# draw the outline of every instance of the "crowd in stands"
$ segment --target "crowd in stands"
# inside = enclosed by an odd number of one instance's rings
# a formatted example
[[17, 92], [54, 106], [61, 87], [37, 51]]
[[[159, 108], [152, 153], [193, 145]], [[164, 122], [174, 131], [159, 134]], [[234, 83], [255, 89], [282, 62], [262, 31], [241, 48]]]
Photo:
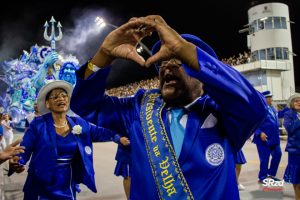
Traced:
[[237, 55], [236, 57], [235, 55], [228, 58], [222, 58], [221, 61], [231, 66], [234, 66], [242, 64], [249, 63], [251, 59], [251, 53], [249, 52], [244, 51], [243, 53], [239, 53], [238, 57]]
[[123, 97], [127, 97], [135, 94], [138, 89], [151, 89], [158, 88], [159, 86], [159, 82], [158, 77], [154, 77], [154, 78], [146, 80], [141, 80], [140, 82], [136, 82], [132, 83], [122, 86], [115, 88], [110, 89], [106, 91], [107, 94], [111, 96]]
[[[159, 86], [159, 82], [158, 77], [154, 77], [154, 78], [146, 80], [141, 80], [143, 81], [131, 83], [126, 85], [106, 90], [106, 92], [109, 96], [126, 97], [130, 96], [135, 94], [138, 89], [149, 89], [158, 88]], [[221, 61], [229, 65], [233, 66], [243, 64], [250, 62], [250, 56], [251, 56], [250, 52], [248, 52], [244, 51], [243, 53], [239, 53], [239, 55], [237, 56], [232, 56], [228, 58], [224, 58], [220, 60], [223, 60]]]

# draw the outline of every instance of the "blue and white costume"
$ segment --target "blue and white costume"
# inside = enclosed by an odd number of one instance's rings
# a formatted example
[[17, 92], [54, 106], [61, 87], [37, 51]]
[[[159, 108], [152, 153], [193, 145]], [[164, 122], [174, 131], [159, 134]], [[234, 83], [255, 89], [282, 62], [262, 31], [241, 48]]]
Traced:
[[[121, 176], [125, 178], [128, 177], [130, 177], [130, 173], [131, 167], [130, 168], [131, 162], [131, 149], [130, 145], [126, 146], [122, 145], [120, 142], [121, 135], [117, 134], [114, 137], [114, 142], [118, 144], [118, 146], [116, 154], [115, 159], [117, 162], [114, 172], [115, 175], [117, 176]], [[126, 137], [128, 137], [127, 135]]]
[[288, 139], [285, 151], [289, 152], [288, 153], [288, 165], [285, 171], [284, 178], [285, 181], [294, 184], [300, 184], [300, 114], [295, 111], [295, 110], [291, 109], [285, 113], [284, 118], [284, 126], [288, 133]]
[[[90, 122], [121, 132], [130, 134], [130, 138], [132, 162], [130, 200], [183, 199], [240, 199], [236, 181], [233, 152], [241, 148], [247, 139], [264, 119], [266, 114], [266, 105], [263, 98], [240, 73], [231, 67], [224, 64], [197, 47], [198, 60], [201, 70], [197, 72], [185, 67], [187, 73], [203, 82], [206, 94], [197, 100], [187, 111], [187, 120], [185, 124], [185, 134], [181, 152], [177, 161], [169, 128], [168, 111], [158, 89], [149, 91], [139, 90], [134, 97], [124, 98], [118, 98], [105, 95], [105, 83], [111, 67], [103, 68], [85, 80], [81, 79], [87, 66], [81, 67], [77, 73], [77, 83], [74, 89], [71, 101], [71, 109]], [[152, 114], [148, 116], [147, 105], [153, 105]], [[147, 125], [151, 125], [147, 130]], [[154, 132], [151, 130], [160, 130]]]
[[243, 152], [244, 151], [240, 150], [238, 151], [234, 154], [234, 158], [235, 164], [245, 164], [247, 162]]
[[84, 120], [78, 117], [66, 117], [71, 127], [79, 124], [82, 128], [82, 132], [79, 134], [70, 133], [65, 137], [56, 134], [54, 123], [51, 113], [49, 113], [42, 116], [37, 117], [30, 123], [29, 128], [25, 134], [21, 146], [25, 146], [25, 153], [20, 154], [21, 159], [19, 163], [24, 164], [30, 159], [28, 174], [23, 190], [25, 200], [45, 199], [66, 200], [72, 200], [76, 199], [75, 191], [77, 184], [84, 183], [92, 192], [97, 192], [94, 179], [93, 156], [93, 151], [92, 142], [97, 142], [112, 141], [112, 139], [116, 133], [112, 131], [99, 127], [90, 124]]
[[[268, 112], [267, 116], [259, 128], [255, 131], [253, 141], [256, 144], [260, 160], [260, 170], [258, 176], [259, 180], [262, 181], [269, 176], [275, 177], [278, 169], [281, 158], [282, 152], [280, 147], [279, 126], [277, 114], [277, 112], [273, 106], [268, 106]], [[267, 141], [262, 141], [260, 137], [260, 135], [263, 131], [267, 136]], [[272, 157], [271, 163], [269, 169], [269, 161], [271, 155]]]

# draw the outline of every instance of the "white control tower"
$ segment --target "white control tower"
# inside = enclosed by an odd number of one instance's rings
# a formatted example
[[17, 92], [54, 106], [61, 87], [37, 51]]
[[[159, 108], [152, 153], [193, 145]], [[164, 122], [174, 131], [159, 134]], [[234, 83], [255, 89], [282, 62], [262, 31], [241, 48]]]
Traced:
[[249, 26], [247, 38], [247, 44], [249, 49], [251, 49], [251, 61], [246, 64], [236, 66], [237, 69], [245, 75], [247, 79], [251, 82], [256, 89], [260, 91], [269, 90], [273, 93], [273, 97], [274, 101], [283, 102], [288, 99], [289, 96], [295, 92], [295, 84], [294, 75], [292, 45], [289, 14], [288, 5], [281, 3], [264, 3], [251, 7], [248, 11], [248, 19]]

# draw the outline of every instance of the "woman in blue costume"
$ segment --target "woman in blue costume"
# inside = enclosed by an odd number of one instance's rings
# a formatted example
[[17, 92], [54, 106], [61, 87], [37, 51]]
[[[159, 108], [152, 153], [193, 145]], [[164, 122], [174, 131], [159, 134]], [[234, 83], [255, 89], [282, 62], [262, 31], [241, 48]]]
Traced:
[[289, 111], [285, 112], [284, 117], [284, 126], [287, 131], [288, 135], [288, 139], [285, 151], [289, 152], [288, 153], [288, 164], [286, 170], [285, 169], [284, 180], [285, 182], [292, 183], [294, 188], [295, 194], [295, 199], [299, 200], [300, 198], [300, 94], [298, 93], [297, 93], [293, 95], [288, 99], [287, 105], [290, 109]]
[[116, 154], [115, 159], [117, 162], [114, 173], [117, 176], [122, 176], [123, 178], [123, 185], [124, 189], [127, 199], [129, 199], [130, 189], [130, 174], [131, 166], [130, 168], [131, 162], [131, 151], [130, 142], [129, 138], [125, 137], [126, 136], [121, 136], [118, 134], [116, 134], [114, 138], [114, 143], [115, 141], [118, 145], [117, 153]]
[[76, 193], [77, 184], [82, 183], [86, 185], [92, 192], [97, 192], [94, 179], [93, 158], [93, 151], [92, 142], [98, 142], [111, 141], [115, 134], [115, 132], [90, 124], [81, 118], [77, 117], [69, 117], [67, 114], [69, 107], [70, 96], [73, 88], [72, 85], [64, 81], [53, 81], [44, 86], [40, 91], [37, 99], [38, 105], [38, 109], [42, 115], [33, 120], [24, 136], [21, 146], [25, 146], [25, 153], [21, 154], [11, 162], [11, 171], [20, 172], [24, 170], [24, 166], [31, 157], [28, 171], [28, 175], [23, 189], [25, 200], [32, 200], [39, 199], [48, 200], [52, 199], [59, 200], [72, 200], [76, 199]]
[[236, 178], [239, 191], [240, 190], [245, 190], [245, 187], [241, 184], [239, 182], [239, 178], [242, 166], [242, 165], [246, 163], [246, 160], [242, 150], [237, 151], [234, 155], [233, 153], [234, 157], [235, 164]]

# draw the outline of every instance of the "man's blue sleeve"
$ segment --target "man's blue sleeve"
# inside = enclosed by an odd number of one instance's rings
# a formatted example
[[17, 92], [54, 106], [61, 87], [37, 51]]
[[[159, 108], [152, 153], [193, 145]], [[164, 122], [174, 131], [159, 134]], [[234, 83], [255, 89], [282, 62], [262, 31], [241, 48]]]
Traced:
[[110, 67], [105, 68], [100, 70], [93, 74], [85, 80], [83, 79], [85, 70], [88, 65], [84, 65], [76, 72], [77, 80], [72, 96], [70, 106], [71, 110], [86, 120], [96, 125], [111, 129], [118, 132], [126, 133], [128, 129], [127, 125], [130, 125], [130, 120], [134, 117], [131, 111], [133, 106], [131, 98], [123, 98], [111, 97], [105, 94], [106, 80], [110, 71]]
[[199, 72], [187, 67], [185, 67], [186, 72], [191, 76], [196, 78], [204, 84], [204, 92], [208, 94], [217, 104], [220, 118], [218, 121], [221, 121], [227, 137], [236, 149], [240, 149], [248, 138], [253, 134], [256, 129], [264, 119], [267, 113], [267, 106], [263, 96], [248, 82], [244, 76], [232, 67], [225, 64], [209, 55], [205, 52], [198, 48], [197, 49], [197, 55], [200, 68]]

